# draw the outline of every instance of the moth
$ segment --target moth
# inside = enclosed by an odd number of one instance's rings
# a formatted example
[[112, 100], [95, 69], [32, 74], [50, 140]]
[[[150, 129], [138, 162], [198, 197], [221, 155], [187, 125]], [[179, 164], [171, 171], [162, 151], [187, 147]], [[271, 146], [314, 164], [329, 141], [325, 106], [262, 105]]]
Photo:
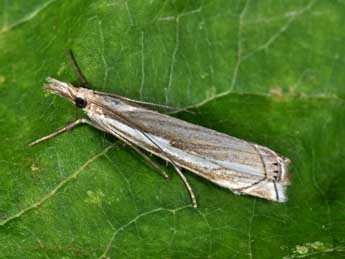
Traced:
[[[236, 194], [245, 194], [279, 202], [287, 201], [286, 189], [290, 182], [288, 169], [290, 160], [263, 146], [249, 142], [163, 114], [145, 107], [148, 103], [134, 100], [117, 95], [97, 91], [82, 87], [76, 87], [69, 83], [63, 82], [49, 77], [44, 87], [49, 91], [65, 98], [84, 111], [88, 118], [79, 119], [54, 132], [31, 143], [33, 145], [56, 136], [71, 129], [80, 124], [87, 124], [112, 135], [126, 143], [136, 151], [155, 168], [161, 171], [167, 177], [166, 172], [145, 154], [144, 150], [157, 156], [171, 164], [185, 185], [191, 198], [193, 206], [197, 208], [197, 202], [193, 191], [181, 168], [185, 169], [198, 175], [217, 185], [230, 190]], [[68, 49], [68, 56], [75, 71], [84, 85], [88, 86], [87, 81], [79, 69], [71, 51]]]

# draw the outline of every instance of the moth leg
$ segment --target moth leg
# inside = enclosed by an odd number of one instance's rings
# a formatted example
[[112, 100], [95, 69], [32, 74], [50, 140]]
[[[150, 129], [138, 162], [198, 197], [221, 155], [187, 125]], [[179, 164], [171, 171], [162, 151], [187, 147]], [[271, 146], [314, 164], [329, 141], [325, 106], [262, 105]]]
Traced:
[[155, 169], [161, 173], [165, 179], [169, 179], [169, 177], [167, 173], [156, 163], [152, 160], [143, 152], [132, 144], [130, 143], [125, 143], [127, 144], [132, 148], [140, 155], [144, 158], [144, 160], [148, 163]]
[[195, 196], [192, 189], [187, 180], [174, 161], [162, 148], [159, 144], [154, 141], [151, 137], [142, 130], [140, 126], [136, 125], [136, 123], [119, 114], [114, 113], [113, 115], [114, 117], [118, 117], [127, 122], [131, 127], [135, 129], [140, 133], [154, 145], [158, 148], [165, 157], [162, 156], [162, 158], [169, 161], [173, 166], [180, 177], [184, 183], [190, 195], [193, 205], [194, 208], [197, 208], [197, 204]]
[[83, 118], [69, 123], [67, 125], [60, 129], [48, 135], [41, 138], [30, 143], [29, 146], [32, 146], [44, 141], [52, 138], [58, 135], [70, 130], [76, 126], [80, 124], [88, 124], [93, 126], [93, 123], [90, 121], [86, 119]]
[[140, 155], [144, 158], [145, 161], [149, 163], [152, 167], [158, 171], [167, 179], [169, 179], [169, 177], [167, 173], [157, 164], [152, 160], [147, 155], [134, 145], [130, 142], [124, 138], [118, 135], [115, 136], [132, 148]]
[[82, 85], [90, 89], [89, 84], [85, 77], [82, 73], [75, 59], [71, 49], [67, 49], [67, 56], [72, 66], [72, 67], [77, 75], [79, 79], [82, 83]]
[[186, 187], [190, 195], [192, 202], [194, 208], [197, 208], [197, 202], [193, 191], [188, 181], [184, 175], [178, 167], [174, 164], [173, 165], [176, 171], [182, 180]]

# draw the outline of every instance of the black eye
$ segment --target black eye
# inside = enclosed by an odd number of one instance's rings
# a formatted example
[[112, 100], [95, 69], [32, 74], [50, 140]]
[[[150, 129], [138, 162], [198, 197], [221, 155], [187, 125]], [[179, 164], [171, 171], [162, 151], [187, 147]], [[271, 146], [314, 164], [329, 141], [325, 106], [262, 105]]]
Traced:
[[87, 101], [84, 99], [77, 97], [75, 99], [75, 105], [79, 108], [85, 108], [87, 104]]

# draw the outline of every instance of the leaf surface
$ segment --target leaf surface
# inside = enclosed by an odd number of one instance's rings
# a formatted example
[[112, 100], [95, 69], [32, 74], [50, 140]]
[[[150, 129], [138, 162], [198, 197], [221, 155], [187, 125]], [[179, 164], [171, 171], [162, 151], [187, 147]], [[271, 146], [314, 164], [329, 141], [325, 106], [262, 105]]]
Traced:
[[[345, 183], [344, 172], [345, 120], [344, 25], [345, 1], [143, 1], [85, 0], [11, 1], [1, 0], [0, 5], [0, 229], [0, 254], [4, 257], [29, 258], [93, 258], [97, 257], [126, 258], [334, 258], [345, 256]], [[288, 189], [289, 202], [280, 204], [248, 196], [238, 196], [190, 173], [186, 173], [199, 202], [199, 209], [192, 209], [187, 191], [172, 168], [167, 168], [172, 180], [167, 181], [148, 166], [141, 157], [113, 137], [85, 125], [35, 147], [28, 147], [28, 143], [61, 127], [67, 122], [83, 115], [62, 98], [44, 93], [42, 86], [48, 76], [69, 82], [79, 83], [65, 56], [66, 48], [72, 48], [82, 70], [94, 89], [119, 94], [130, 98], [189, 109], [196, 114], [181, 112], [172, 116], [269, 147], [291, 159], [292, 184]]]

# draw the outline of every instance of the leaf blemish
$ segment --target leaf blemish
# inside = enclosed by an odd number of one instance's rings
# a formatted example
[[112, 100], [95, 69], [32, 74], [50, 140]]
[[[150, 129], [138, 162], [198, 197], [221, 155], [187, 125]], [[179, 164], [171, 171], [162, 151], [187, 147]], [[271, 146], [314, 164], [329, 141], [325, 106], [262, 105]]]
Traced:
[[6, 80], [5, 76], [1, 75], [0, 76], [0, 85], [2, 85]]
[[88, 189], [87, 194], [86, 192], [87, 196], [85, 200], [83, 200], [87, 203], [91, 204], [95, 204], [99, 206], [102, 204], [102, 198], [106, 196], [105, 195], [102, 191], [98, 190], [96, 192], [89, 190]]
[[34, 173], [40, 170], [40, 169], [36, 163], [34, 161], [31, 166], [31, 171]]

